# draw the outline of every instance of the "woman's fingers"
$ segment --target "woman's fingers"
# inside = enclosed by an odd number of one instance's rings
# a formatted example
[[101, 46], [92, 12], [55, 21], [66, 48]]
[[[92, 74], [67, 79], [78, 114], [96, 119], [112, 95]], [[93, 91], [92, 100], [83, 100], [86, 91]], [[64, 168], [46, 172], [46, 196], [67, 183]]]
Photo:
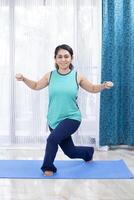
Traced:
[[22, 81], [24, 77], [23, 76], [22, 74], [16, 74], [16, 76], [15, 76], [18, 81]]
[[110, 81], [106, 81], [104, 84], [105, 84], [105, 88], [108, 89], [112, 88], [114, 84], [112, 84], [114, 83]]

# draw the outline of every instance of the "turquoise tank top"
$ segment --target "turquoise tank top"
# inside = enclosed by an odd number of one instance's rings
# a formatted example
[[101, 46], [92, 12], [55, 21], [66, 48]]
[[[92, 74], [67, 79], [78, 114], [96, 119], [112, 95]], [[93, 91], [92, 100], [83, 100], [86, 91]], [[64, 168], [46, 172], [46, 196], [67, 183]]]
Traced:
[[71, 70], [69, 73], [65, 74], [61, 74], [56, 70], [52, 71], [51, 73], [48, 87], [49, 95], [49, 101], [47, 118], [48, 122], [48, 125], [53, 129], [63, 120], [67, 118], [76, 120], [81, 121], [81, 113], [77, 104], [78, 86], [77, 79], [77, 73], [75, 70]]

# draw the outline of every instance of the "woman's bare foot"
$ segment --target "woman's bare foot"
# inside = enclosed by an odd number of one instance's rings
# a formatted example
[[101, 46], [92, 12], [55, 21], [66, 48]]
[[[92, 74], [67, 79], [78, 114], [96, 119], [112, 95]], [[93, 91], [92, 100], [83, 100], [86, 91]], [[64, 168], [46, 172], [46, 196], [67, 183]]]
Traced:
[[53, 171], [48, 171], [48, 170], [44, 172], [44, 176], [52, 176], [53, 175]]

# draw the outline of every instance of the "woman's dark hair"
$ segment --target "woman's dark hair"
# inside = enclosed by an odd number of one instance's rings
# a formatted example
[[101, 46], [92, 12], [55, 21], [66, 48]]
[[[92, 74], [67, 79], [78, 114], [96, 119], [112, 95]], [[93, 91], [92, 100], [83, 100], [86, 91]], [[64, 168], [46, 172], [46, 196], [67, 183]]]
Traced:
[[[59, 50], [63, 49], [68, 51], [71, 56], [72, 59], [73, 55], [73, 50], [69, 45], [64, 44], [60, 45], [55, 48], [54, 57], [55, 59], [57, 55]], [[71, 69], [73, 69], [73, 65], [71, 63], [69, 67]], [[58, 69], [59, 68], [57, 64], [55, 64], [55, 67]]]

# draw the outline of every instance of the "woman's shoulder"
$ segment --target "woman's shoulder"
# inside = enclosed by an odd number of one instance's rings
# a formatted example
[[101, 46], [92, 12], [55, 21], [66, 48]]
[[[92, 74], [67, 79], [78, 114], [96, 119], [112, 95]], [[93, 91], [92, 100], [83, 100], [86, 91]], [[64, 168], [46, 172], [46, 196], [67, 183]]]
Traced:
[[44, 74], [44, 79], [46, 79], [49, 84], [49, 81], [52, 73], [52, 71], [50, 71]]
[[49, 84], [52, 74], [56, 72], [56, 70], [52, 70], [48, 72], [45, 74], [45, 76]]
[[55, 72], [57, 70], [52, 70], [48, 72], [45, 74], [48, 78], [52, 75], [51, 74]]
[[81, 80], [84, 76], [79, 70], [75, 71], [77, 72], [77, 78], [78, 76]]
[[46, 77], [50, 77], [52, 71], [50, 71], [46, 73], [45, 74]]
[[84, 76], [82, 74], [79, 70], [76, 70], [77, 76], [77, 81], [79, 85], [82, 80]]

